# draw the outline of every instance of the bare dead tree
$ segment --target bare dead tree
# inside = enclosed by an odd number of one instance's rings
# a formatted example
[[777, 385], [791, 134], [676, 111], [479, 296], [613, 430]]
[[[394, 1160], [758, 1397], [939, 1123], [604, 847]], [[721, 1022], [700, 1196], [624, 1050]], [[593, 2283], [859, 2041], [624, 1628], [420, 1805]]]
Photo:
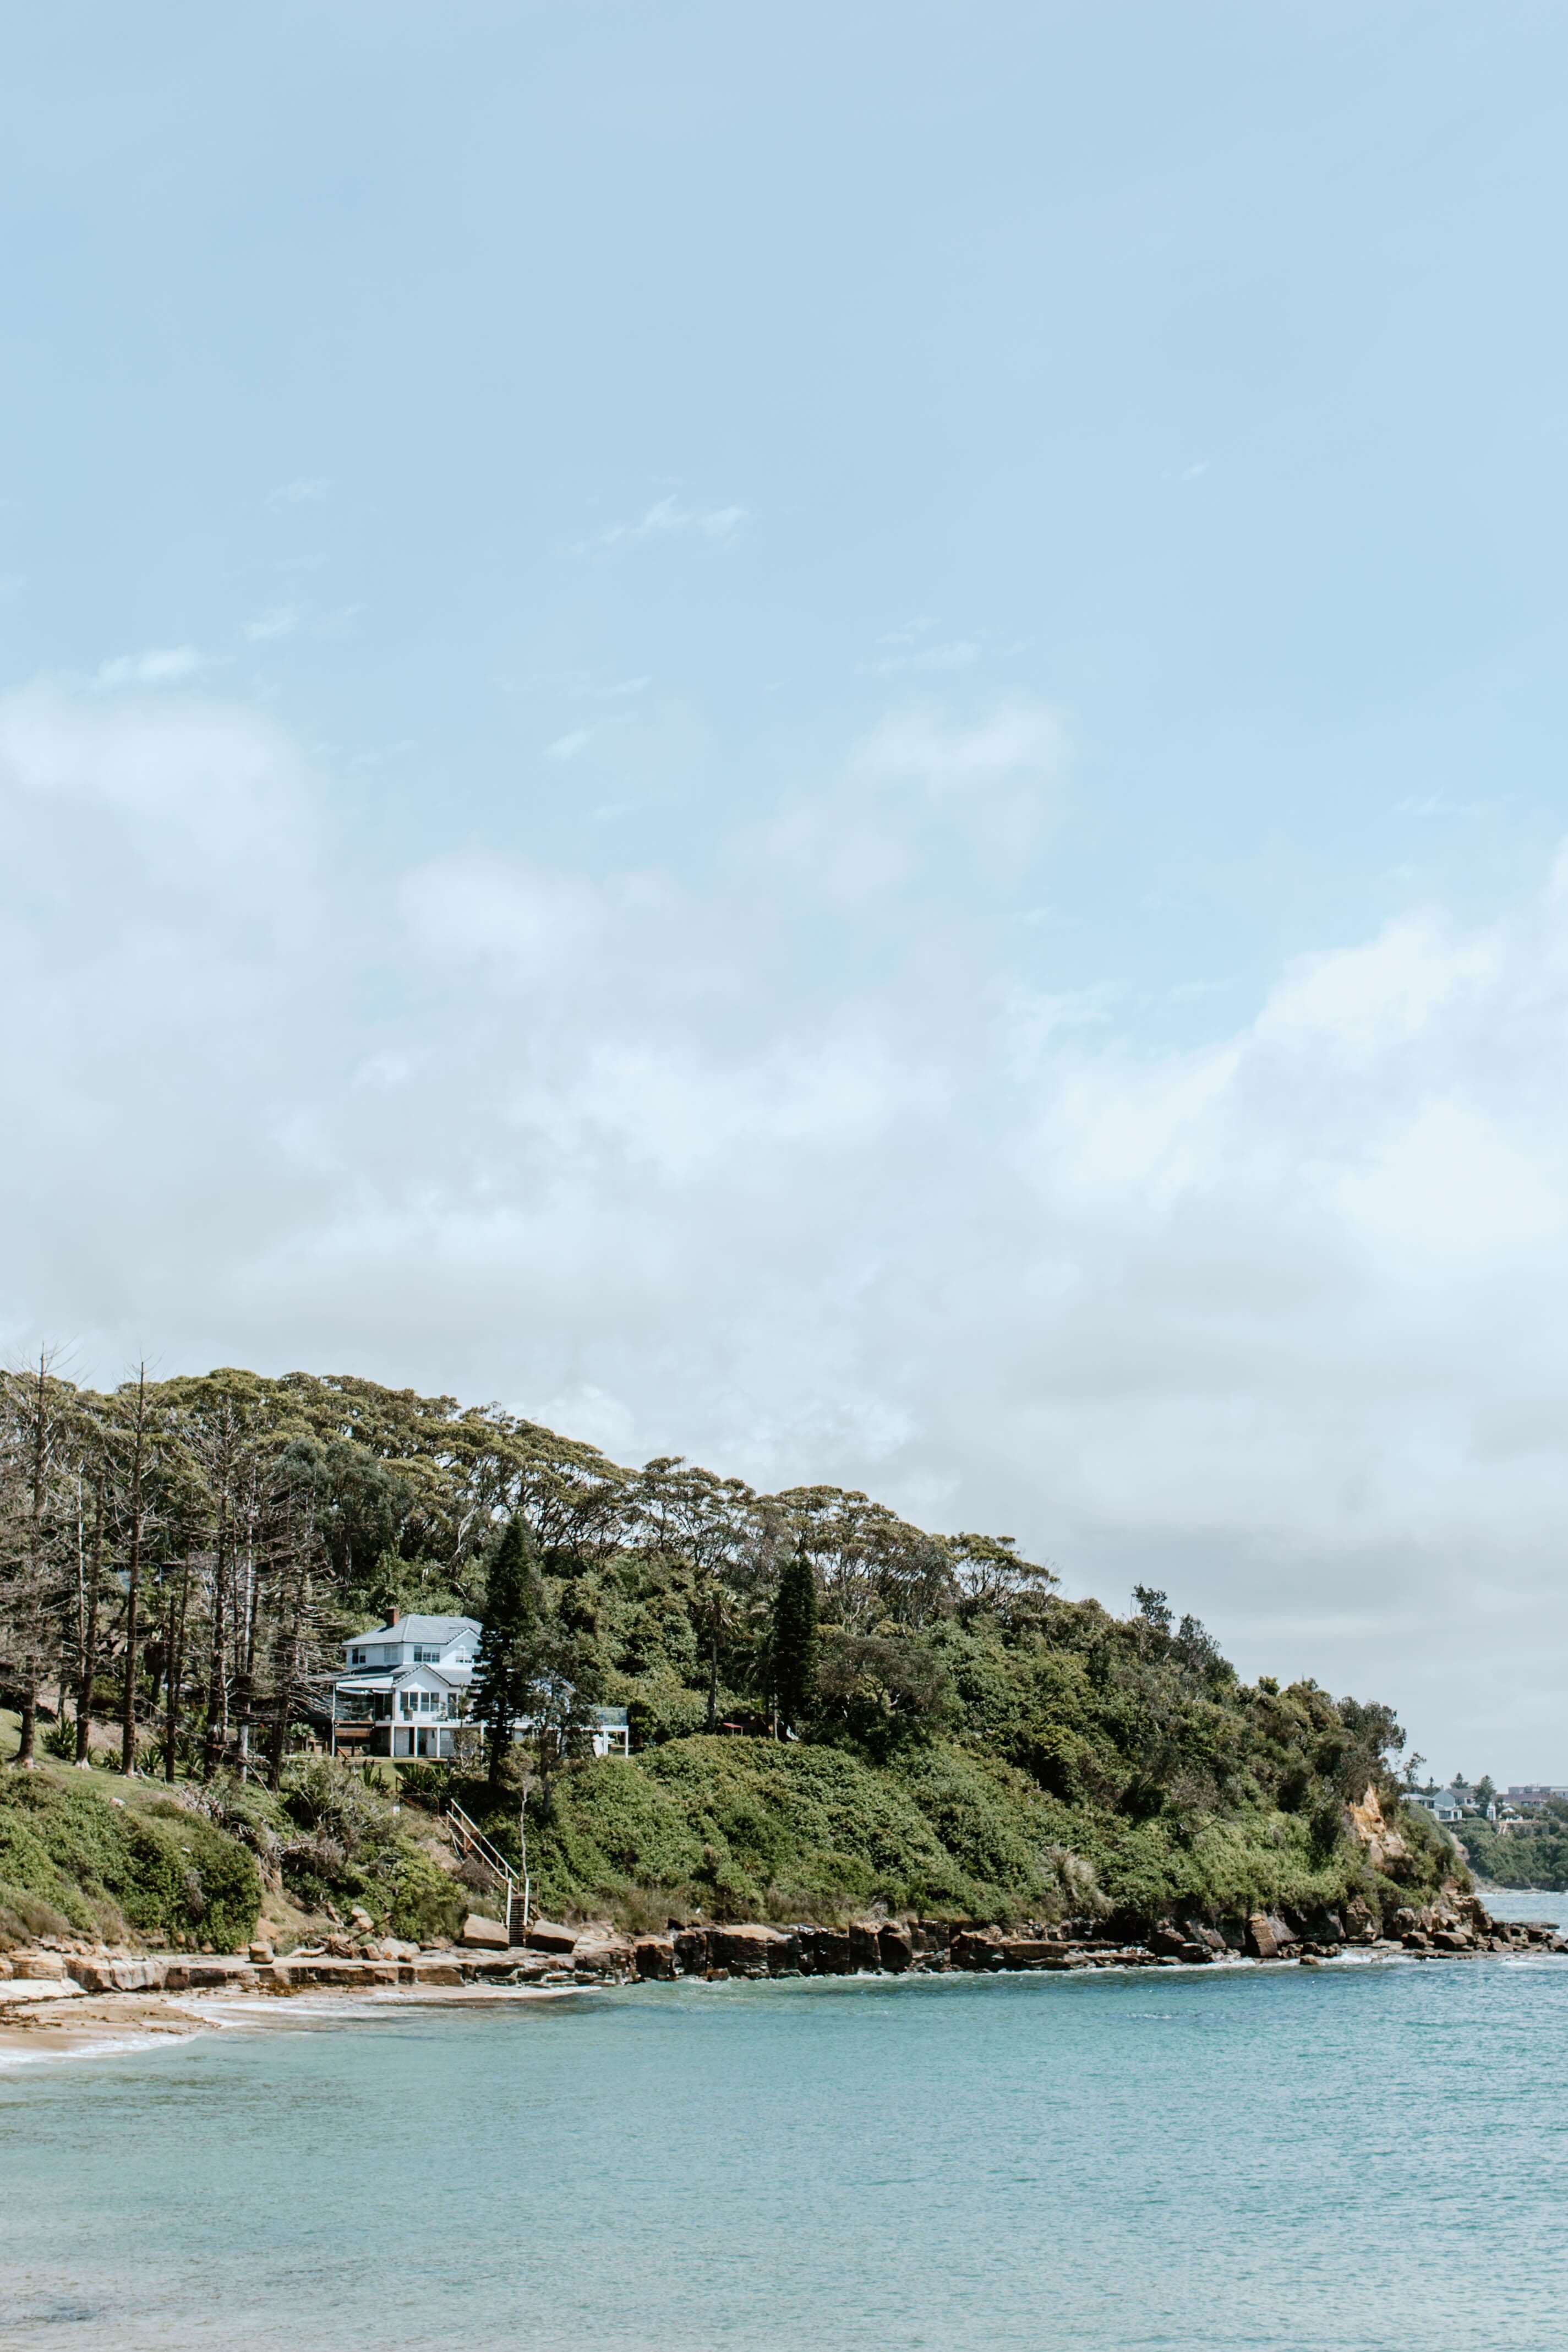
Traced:
[[135, 1774], [136, 1743], [135, 1706], [141, 1569], [146, 1530], [146, 1479], [150, 1431], [145, 1362], [139, 1367], [134, 1402], [129, 1411], [130, 1460], [128, 1487], [128, 1517], [129, 1538], [126, 1601], [125, 1654], [121, 1706], [121, 1772], [128, 1778]]
[[76, 1698], [75, 1763], [84, 1769], [90, 1761], [90, 1732], [99, 1651], [99, 1614], [104, 1552], [106, 1500], [104, 1470], [99, 1463], [95, 1475], [92, 1536], [88, 1555], [81, 1603]]

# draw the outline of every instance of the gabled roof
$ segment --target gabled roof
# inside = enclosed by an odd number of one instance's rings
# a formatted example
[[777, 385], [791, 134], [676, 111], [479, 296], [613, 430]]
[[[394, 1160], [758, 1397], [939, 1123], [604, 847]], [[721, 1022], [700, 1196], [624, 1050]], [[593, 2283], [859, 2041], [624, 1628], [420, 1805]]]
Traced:
[[422, 1678], [431, 1679], [449, 1690], [461, 1692], [471, 1686], [467, 1671], [453, 1672], [433, 1664], [399, 1665], [385, 1664], [352, 1668], [349, 1674], [336, 1678], [336, 1687], [341, 1691], [383, 1691], [421, 1683]]
[[416, 1643], [444, 1645], [467, 1632], [477, 1640], [483, 1630], [479, 1622], [465, 1616], [442, 1616], [412, 1614], [389, 1624], [349, 1637], [350, 1645], [362, 1643], [412, 1642]]

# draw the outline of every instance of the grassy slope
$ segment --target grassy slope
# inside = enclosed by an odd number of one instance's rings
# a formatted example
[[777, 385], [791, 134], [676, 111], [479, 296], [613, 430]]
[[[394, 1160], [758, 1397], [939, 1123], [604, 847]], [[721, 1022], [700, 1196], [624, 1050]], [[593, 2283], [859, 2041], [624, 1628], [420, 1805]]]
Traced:
[[292, 1773], [282, 1799], [223, 1782], [205, 1794], [44, 1762], [29, 1773], [0, 1769], [0, 1947], [45, 1935], [78, 1934], [178, 1948], [235, 1949], [254, 1934], [265, 1897], [278, 1918], [329, 1920], [358, 1901], [392, 1933], [419, 1938], [453, 1932], [470, 1899], [383, 1801], [334, 1769], [308, 1766]]
[[[868, 1906], [981, 1918], [1068, 1915], [1092, 1906], [1139, 1921], [1189, 1910], [1219, 1919], [1280, 1905], [1308, 1911], [1361, 1895], [1378, 1909], [1410, 1899], [1410, 1891], [1375, 1878], [1349, 1843], [1315, 1856], [1307, 1822], [1279, 1810], [1139, 1821], [1050, 1798], [1018, 1770], [940, 1739], [895, 1766], [877, 1769], [839, 1749], [700, 1737], [669, 1742], [631, 1761], [608, 1760], [581, 1769], [558, 1789], [552, 1822], [533, 1834], [529, 1857], [540, 1902], [558, 1913], [606, 1911], [639, 1926], [700, 1910], [710, 1916], [841, 1918]], [[1440, 1875], [1440, 1856], [1419, 1856], [1417, 1878]]]
[[263, 1890], [256, 1861], [244, 1846], [154, 1787], [131, 1784], [117, 1805], [99, 1778], [44, 1763], [29, 1773], [8, 1770], [0, 1778], [0, 1940], [20, 1941], [29, 1935], [73, 1932], [118, 1939], [128, 1932], [151, 1941], [229, 1949], [250, 1936]]
[[[940, 1739], [880, 1769], [841, 1748], [696, 1737], [580, 1768], [558, 1780], [550, 1820], [532, 1828], [529, 1858], [538, 1906], [559, 1916], [611, 1916], [633, 1927], [661, 1927], [669, 1916], [841, 1919], [871, 1907], [985, 1919], [1067, 1916], [1095, 1908], [1132, 1924], [1190, 1913], [1232, 1921], [1259, 1907], [1312, 1911], [1358, 1895], [1385, 1911], [1442, 1874], [1447, 1854], [1419, 1814], [1406, 1832], [1419, 1846], [1411, 1884], [1375, 1880], [1354, 1845], [1316, 1855], [1303, 1819], [1277, 1810], [1136, 1820], [1049, 1796], [1018, 1769]], [[231, 1950], [253, 1934], [263, 1900], [319, 1921], [361, 1902], [392, 1933], [423, 1938], [453, 1932], [473, 1897], [442, 1869], [433, 1818], [410, 1806], [401, 1814], [343, 1770], [319, 1764], [295, 1769], [282, 1800], [220, 1782], [196, 1811], [198, 1794], [42, 1763], [31, 1775], [0, 1770], [0, 1943], [66, 1931]], [[511, 1803], [496, 1816], [494, 1832], [516, 1850]]]

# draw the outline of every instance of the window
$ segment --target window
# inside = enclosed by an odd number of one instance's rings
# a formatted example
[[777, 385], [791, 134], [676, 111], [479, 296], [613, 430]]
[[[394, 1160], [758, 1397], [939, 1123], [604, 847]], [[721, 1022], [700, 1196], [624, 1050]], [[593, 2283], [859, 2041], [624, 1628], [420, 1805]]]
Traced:
[[362, 1666], [365, 1663], [365, 1652], [361, 1649], [357, 1649], [351, 1652], [351, 1663], [357, 1666]]
[[437, 1647], [416, 1646], [413, 1653], [414, 1663], [434, 1664], [439, 1663], [440, 1652]]

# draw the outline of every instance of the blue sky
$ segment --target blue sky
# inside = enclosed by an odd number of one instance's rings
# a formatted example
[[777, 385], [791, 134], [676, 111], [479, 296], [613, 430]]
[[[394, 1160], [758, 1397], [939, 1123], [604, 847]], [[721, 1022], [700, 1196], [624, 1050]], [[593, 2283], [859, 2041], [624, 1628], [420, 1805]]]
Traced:
[[509, 1403], [632, 1454], [678, 1449], [766, 1481], [839, 1476], [943, 1523], [1008, 1528], [1118, 1606], [1136, 1574], [1205, 1614], [1240, 1660], [1392, 1697], [1443, 1767], [1561, 1777], [1561, 1311], [1568, 1303], [1558, 849], [1563, 828], [1564, 318], [1557, 292], [1568, 25], [1536, 5], [718, 7], [312, 2], [263, 12], [64, 5], [14, 29], [0, 146], [10, 267], [0, 388], [0, 907], [9, 971], [6, 1330], [66, 1341], [85, 1377], [227, 1360], [329, 1363]]

